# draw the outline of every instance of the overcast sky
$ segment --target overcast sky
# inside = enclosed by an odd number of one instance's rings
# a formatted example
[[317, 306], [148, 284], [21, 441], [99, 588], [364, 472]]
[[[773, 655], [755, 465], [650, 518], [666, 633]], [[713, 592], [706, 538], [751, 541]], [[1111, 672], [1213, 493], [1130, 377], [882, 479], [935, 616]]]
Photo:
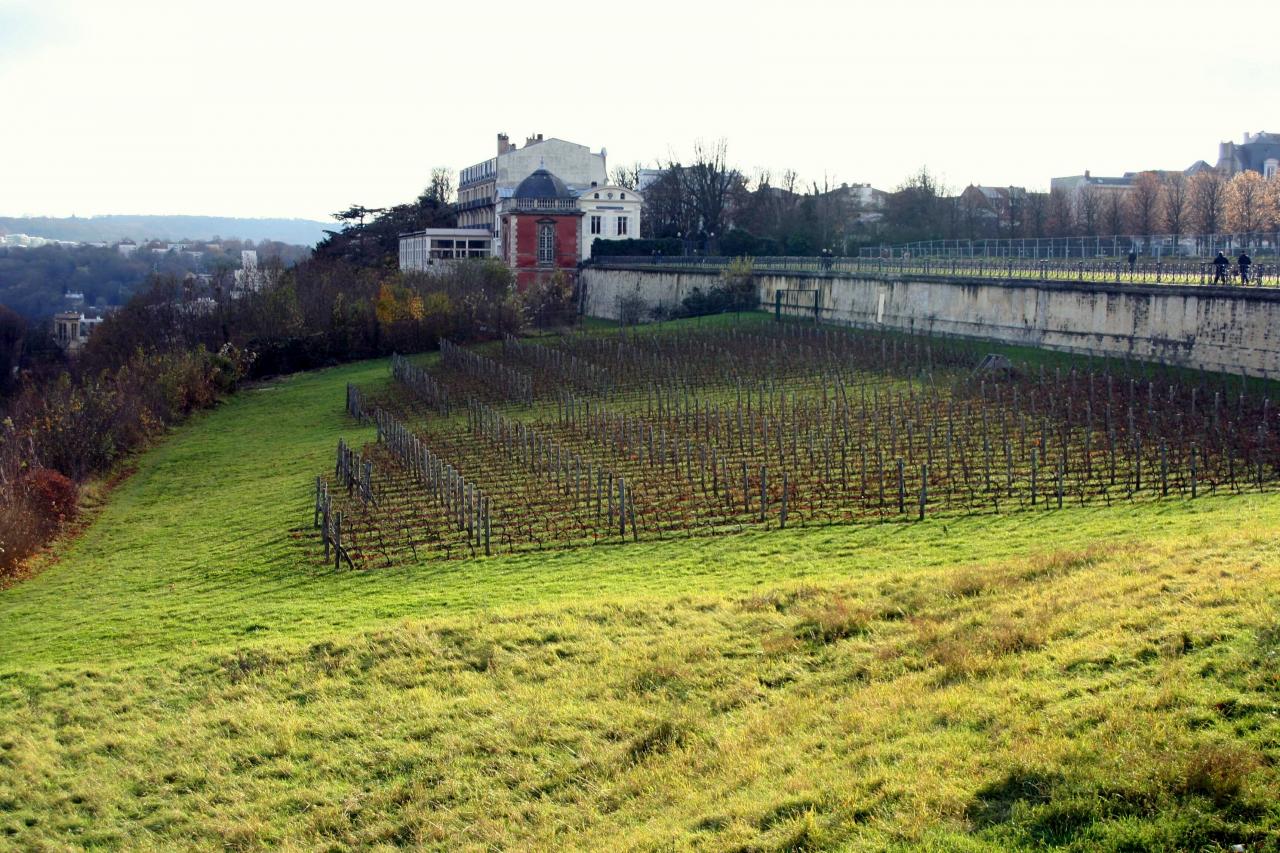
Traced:
[[135, 0], [0, 0], [0, 215], [144, 213], [321, 217], [355, 203], [380, 206], [415, 198], [434, 166], [465, 167], [493, 155], [498, 130], [518, 141], [538, 132], [609, 150], [609, 166], [688, 154], [695, 140], [727, 138], [731, 161], [746, 170], [795, 168], [807, 180], [830, 178], [891, 189], [925, 163], [953, 188], [975, 183], [1045, 187], [1054, 175], [1185, 167], [1200, 158], [1215, 162], [1218, 142], [1252, 130], [1280, 130], [1280, 58], [1274, 2], [1199, 3], [906, 0], [869, 3], [562, 2], [326, 2]]

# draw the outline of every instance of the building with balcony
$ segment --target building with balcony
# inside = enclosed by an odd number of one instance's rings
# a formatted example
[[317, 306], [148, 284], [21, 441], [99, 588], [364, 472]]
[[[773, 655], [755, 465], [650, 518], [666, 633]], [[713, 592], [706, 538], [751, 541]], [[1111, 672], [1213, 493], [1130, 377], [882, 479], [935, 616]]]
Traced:
[[461, 228], [485, 229], [492, 237], [494, 255], [503, 256], [502, 237], [499, 222], [501, 201], [512, 198], [519, 184], [537, 170], [545, 169], [557, 176], [569, 189], [581, 193], [593, 185], [602, 186], [607, 182], [606, 151], [592, 152], [589, 147], [555, 138], [544, 139], [542, 134], [528, 137], [523, 147], [513, 144], [505, 133], [498, 133], [496, 156], [461, 170], [458, 177], [457, 225]]

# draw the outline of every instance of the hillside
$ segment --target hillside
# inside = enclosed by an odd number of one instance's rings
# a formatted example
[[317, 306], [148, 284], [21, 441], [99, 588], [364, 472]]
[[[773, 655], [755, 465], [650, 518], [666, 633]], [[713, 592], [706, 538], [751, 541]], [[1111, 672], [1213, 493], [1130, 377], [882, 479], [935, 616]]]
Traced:
[[127, 239], [139, 242], [146, 240], [209, 240], [214, 238], [262, 241], [268, 240], [297, 245], [311, 246], [325, 238], [324, 229], [337, 229], [336, 223], [299, 219], [273, 218], [247, 218], [183, 215], [103, 215], [90, 217], [0, 217], [0, 233], [19, 233], [56, 240], [112, 243]]
[[1252, 493], [896, 522], [803, 527], [337, 572], [320, 564], [312, 524], [314, 474], [331, 468], [339, 436], [360, 445], [374, 434], [342, 414], [344, 386], [386, 381], [382, 360], [292, 377], [244, 392], [148, 452], [89, 527], [37, 576], [0, 594], [0, 838], [19, 849], [66, 846], [331, 848], [420, 845], [435, 849], [1019, 849], [1049, 846], [1077, 849], [1278, 849], [1280, 779], [1280, 496]]

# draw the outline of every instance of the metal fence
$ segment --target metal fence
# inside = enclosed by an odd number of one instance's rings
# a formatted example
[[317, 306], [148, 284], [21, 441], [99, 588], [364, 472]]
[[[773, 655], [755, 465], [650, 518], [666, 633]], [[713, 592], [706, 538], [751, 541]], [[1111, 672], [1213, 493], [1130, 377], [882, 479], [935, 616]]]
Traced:
[[1157, 260], [1213, 257], [1219, 250], [1233, 257], [1242, 250], [1260, 256], [1276, 257], [1280, 241], [1280, 232], [1256, 232], [1242, 234], [1172, 235], [1123, 235], [1080, 237], [930, 240], [887, 246], [861, 248], [859, 252], [861, 258], [952, 258], [1079, 259], [1124, 258], [1130, 253]]
[[[1280, 263], [1254, 263], [1248, 269], [1247, 279], [1242, 282], [1239, 267], [1234, 263], [1227, 265], [1220, 280], [1214, 263], [1197, 260], [1156, 261], [1147, 259], [1130, 264], [1126, 260], [1100, 259], [1046, 259], [966, 257], [939, 258], [900, 255], [895, 258], [760, 257], [751, 259], [753, 273], [810, 273], [835, 275], [914, 276], [933, 276], [951, 278], [973, 278], [1157, 285], [1211, 285], [1280, 288]], [[719, 272], [738, 259], [718, 256], [668, 257], [661, 256], [595, 257], [588, 265], [603, 268], [627, 268], [646, 267], [674, 271]]]

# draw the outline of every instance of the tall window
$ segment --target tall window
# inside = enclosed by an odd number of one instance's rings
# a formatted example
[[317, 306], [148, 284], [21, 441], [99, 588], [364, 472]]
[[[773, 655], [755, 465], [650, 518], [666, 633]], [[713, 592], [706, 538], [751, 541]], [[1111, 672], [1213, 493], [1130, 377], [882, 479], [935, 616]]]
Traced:
[[592, 215], [590, 222], [590, 233], [593, 235], [598, 235], [602, 233], [602, 217], [598, 215]]
[[555, 240], [554, 225], [550, 224], [539, 224], [538, 251], [537, 259], [539, 264], [550, 264], [554, 262], [554, 246]]
[[617, 236], [625, 236], [628, 232], [627, 224], [628, 222], [628, 218], [624, 216], [619, 216], [616, 220], [616, 232]]

